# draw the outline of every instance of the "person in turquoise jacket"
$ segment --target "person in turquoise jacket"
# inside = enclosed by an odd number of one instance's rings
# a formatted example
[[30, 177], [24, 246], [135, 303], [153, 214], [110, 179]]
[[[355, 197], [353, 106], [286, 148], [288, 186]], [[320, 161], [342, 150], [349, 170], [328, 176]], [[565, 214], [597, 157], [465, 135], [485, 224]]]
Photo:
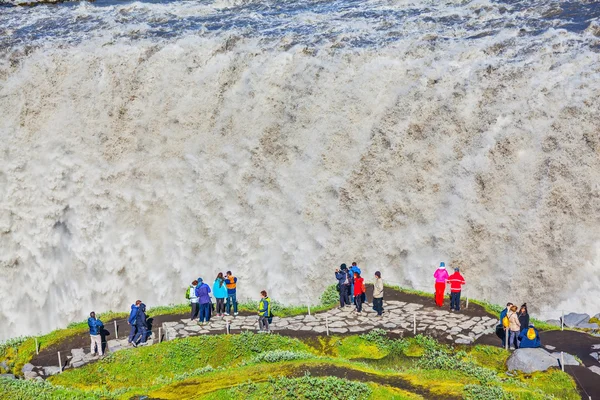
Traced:
[[223, 317], [225, 312], [225, 299], [227, 296], [227, 288], [223, 274], [224, 273], [219, 273], [213, 284], [213, 294], [216, 300], [216, 316]]

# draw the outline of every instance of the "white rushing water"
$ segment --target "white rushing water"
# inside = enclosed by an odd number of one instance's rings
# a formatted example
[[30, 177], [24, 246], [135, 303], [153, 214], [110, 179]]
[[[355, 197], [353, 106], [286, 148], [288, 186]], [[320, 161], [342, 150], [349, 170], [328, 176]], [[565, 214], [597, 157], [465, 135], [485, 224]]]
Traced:
[[369, 279], [379, 269], [386, 280], [433, 290], [432, 275], [438, 261], [461, 266], [471, 296], [498, 302], [526, 302], [539, 314], [555, 317], [560, 309], [600, 313], [600, 47], [597, 9], [584, 2], [587, 18], [569, 16], [568, 3], [538, 3], [527, 6], [484, 1], [414, 1], [348, 2], [235, 2], [105, 3], [0, 9], [0, 338], [44, 332], [84, 318], [89, 311], [125, 310], [137, 297], [152, 305], [184, 302], [184, 287], [199, 276], [211, 283], [218, 272], [230, 269], [240, 278], [240, 297], [255, 298], [263, 288], [278, 302], [315, 302], [341, 262], [357, 261]]

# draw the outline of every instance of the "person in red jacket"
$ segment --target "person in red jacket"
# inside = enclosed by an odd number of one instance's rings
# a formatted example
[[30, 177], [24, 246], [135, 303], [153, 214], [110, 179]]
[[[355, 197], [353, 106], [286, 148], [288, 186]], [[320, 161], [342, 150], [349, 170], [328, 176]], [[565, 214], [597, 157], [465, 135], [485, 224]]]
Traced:
[[354, 294], [355, 298], [356, 312], [360, 313], [362, 310], [362, 304], [364, 300], [365, 290], [364, 279], [359, 275], [361, 274], [354, 272]]
[[447, 282], [450, 283], [451, 289], [451, 293], [450, 300], [451, 298], [451, 303], [450, 307], [451, 311], [460, 311], [460, 305], [461, 287], [466, 283], [463, 277], [460, 273], [458, 268], [454, 268], [454, 273], [448, 277]]

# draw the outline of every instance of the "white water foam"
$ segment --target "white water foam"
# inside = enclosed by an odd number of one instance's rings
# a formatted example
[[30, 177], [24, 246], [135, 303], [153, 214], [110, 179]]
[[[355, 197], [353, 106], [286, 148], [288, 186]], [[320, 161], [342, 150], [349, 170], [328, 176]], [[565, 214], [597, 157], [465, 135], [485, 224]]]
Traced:
[[[135, 20], [134, 25], [112, 26], [74, 43], [40, 43], [26, 51], [15, 43], [0, 63], [0, 287], [0, 338], [48, 331], [84, 317], [89, 311], [122, 310], [138, 297], [151, 305], [183, 302], [184, 287], [198, 275], [211, 283], [218, 271], [232, 270], [240, 279], [240, 297], [254, 298], [262, 288], [282, 303], [317, 302], [322, 289], [333, 282], [333, 269], [343, 262], [357, 261], [369, 278], [378, 269], [388, 281], [428, 288], [437, 262], [461, 266], [472, 296], [497, 302], [526, 301], [536, 311], [554, 317], [560, 308], [599, 312], [600, 186], [599, 65], [597, 54], [586, 45], [586, 35], [551, 29], [534, 37], [524, 37], [512, 28], [475, 40], [454, 40], [415, 30], [405, 39], [378, 46], [344, 46], [344, 32], [325, 42], [313, 37], [312, 45], [294, 44], [295, 34], [267, 37], [260, 35], [187, 33], [168, 39], [120, 37], [114, 30], [143, 29], [144, 24]], [[308, 12], [294, 18], [306, 20], [314, 17]]]

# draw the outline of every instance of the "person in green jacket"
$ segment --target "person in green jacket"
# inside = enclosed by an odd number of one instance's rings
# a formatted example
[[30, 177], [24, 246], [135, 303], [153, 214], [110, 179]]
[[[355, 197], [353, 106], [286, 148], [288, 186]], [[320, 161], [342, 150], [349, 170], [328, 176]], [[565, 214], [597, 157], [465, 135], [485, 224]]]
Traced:
[[261, 298], [259, 302], [258, 314], [259, 316], [259, 333], [269, 333], [269, 318], [271, 314], [271, 301], [269, 297], [268, 298], [267, 293], [264, 289], [261, 293]]

